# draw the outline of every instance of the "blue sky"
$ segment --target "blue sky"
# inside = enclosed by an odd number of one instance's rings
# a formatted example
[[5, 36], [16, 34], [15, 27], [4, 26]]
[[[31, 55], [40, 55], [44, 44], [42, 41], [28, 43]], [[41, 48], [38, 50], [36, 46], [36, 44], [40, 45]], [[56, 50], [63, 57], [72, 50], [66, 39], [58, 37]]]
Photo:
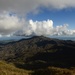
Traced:
[[28, 20], [31, 19], [35, 21], [37, 21], [35, 20], [41, 21], [49, 19], [53, 20], [54, 26], [66, 24], [68, 24], [70, 26], [67, 28], [71, 29], [75, 29], [75, 9], [73, 8], [64, 9], [60, 10], [58, 10], [54, 9], [56, 10], [50, 10], [46, 8], [40, 8], [41, 11], [43, 11], [36, 14], [32, 13], [31, 12], [27, 14], [27, 18]]
[[[43, 36], [50, 35], [63, 35], [61, 36], [65, 35], [74, 36], [75, 34], [75, 0], [0, 0], [0, 37], [3, 36], [7, 36], [9, 37], [15, 35], [34, 35], [32, 34], [39, 35], [45, 35]], [[70, 25], [68, 26], [68, 28], [66, 24]]]

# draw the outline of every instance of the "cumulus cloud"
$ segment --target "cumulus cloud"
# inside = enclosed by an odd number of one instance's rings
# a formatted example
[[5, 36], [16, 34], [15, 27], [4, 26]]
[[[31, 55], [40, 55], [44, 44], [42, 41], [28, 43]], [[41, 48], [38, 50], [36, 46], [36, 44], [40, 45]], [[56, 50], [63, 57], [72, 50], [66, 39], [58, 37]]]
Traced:
[[21, 13], [25, 13], [25, 14], [31, 11], [38, 12], [39, 11], [39, 7], [43, 6], [49, 9], [57, 9], [70, 8], [72, 7], [75, 8], [75, 1], [73, 0], [0, 0], [0, 11], [9, 11]]
[[53, 29], [54, 33], [53, 31], [53, 35], [60, 35], [58, 36], [65, 35], [74, 35], [74, 30], [72, 30], [68, 29], [68, 24], [63, 24], [65, 25], [55, 26], [57, 27]]
[[54, 27], [53, 25], [53, 21], [52, 20], [42, 21], [36, 21], [34, 22], [33, 20], [29, 20], [29, 21], [28, 25], [26, 29], [24, 28], [23, 34], [28, 35], [35, 35], [39, 36], [44, 35], [42, 36], [47, 36], [52, 35], [50, 36], [55, 35], [59, 36], [66, 35], [75, 35], [75, 30], [72, 30], [68, 29], [68, 24], [61, 25]]
[[25, 27], [23, 32], [25, 32], [27, 36], [28, 35], [34, 35], [32, 34], [37, 35], [48, 35], [52, 33], [49, 31], [53, 29], [53, 21], [52, 20], [42, 21], [38, 21], [34, 22], [33, 20], [29, 20], [29, 23], [27, 27], [29, 29], [25, 29]]
[[[0, 0], [0, 37], [2, 36], [6, 36], [10, 37], [12, 35], [27, 35], [25, 36], [34, 35], [39, 35], [37, 36], [44, 35], [44, 36], [51, 35], [75, 35], [75, 30], [72, 30], [68, 29], [68, 25], [64, 24], [66, 25], [61, 25], [60, 27], [60, 25], [55, 27], [53, 26], [53, 22], [52, 20], [40, 21], [35, 21], [35, 22], [32, 20], [26, 21], [25, 18], [18, 17], [18, 16], [12, 13], [16, 13], [18, 14], [19, 12], [19, 16], [21, 14], [25, 15], [23, 14], [27, 15], [26, 14], [33, 11], [35, 13], [39, 12], [40, 11], [40, 7], [42, 6], [48, 8], [49, 10], [52, 9], [58, 9], [71, 8], [71, 7], [75, 8], [75, 1], [73, 0]], [[12, 12], [11, 14], [9, 13]]]
[[53, 36], [54, 35], [58, 36], [67, 35], [65, 36], [70, 35], [74, 36], [75, 34], [75, 30], [72, 30], [68, 29], [68, 24], [61, 25], [54, 27], [53, 25], [53, 21], [52, 20], [42, 21], [35, 21], [35, 22], [32, 20], [28, 20], [30, 21], [26, 23], [22, 30], [16, 33], [15, 35], [21, 35], [28, 36], [33, 35], [42, 36], [40, 35], [47, 36], [51, 36], [49, 35]]
[[14, 33], [18, 30], [22, 29], [24, 23], [22, 19], [21, 21], [17, 16], [13, 15], [8, 14], [10, 13], [5, 12], [2, 14], [0, 14], [0, 35], [9, 35]]
[[11, 15], [10, 13], [5, 12], [2, 14], [0, 14], [0, 37], [3, 36], [8, 36], [9, 37], [13, 35], [17, 35], [21, 36], [22, 35], [26, 36], [35, 35], [39, 36], [44, 35], [42, 36], [55, 35], [61, 35], [59, 36], [64, 35], [75, 35], [75, 30], [70, 30], [68, 29], [68, 25], [67, 24], [63, 25], [61, 25], [54, 27], [53, 25], [53, 21], [48, 19], [49, 20], [39, 21], [35, 21], [31, 20], [27, 21], [23, 18], [21, 18], [15, 15]]

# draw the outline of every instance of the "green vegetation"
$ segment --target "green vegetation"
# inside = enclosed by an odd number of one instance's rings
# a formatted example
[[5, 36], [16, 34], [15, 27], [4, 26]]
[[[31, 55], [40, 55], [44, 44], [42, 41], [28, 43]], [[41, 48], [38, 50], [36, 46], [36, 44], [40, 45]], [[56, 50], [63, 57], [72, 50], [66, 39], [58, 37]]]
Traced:
[[75, 69], [66, 69], [54, 67], [49, 67], [45, 69], [36, 70], [33, 74], [34, 75], [75, 75]]
[[8, 63], [4, 61], [0, 61], [0, 75], [75, 75], [75, 68], [68, 69], [64, 68], [52, 67], [45, 68], [43, 69], [33, 70], [33, 71], [22, 69], [15, 67], [15, 65], [11, 63]]
[[75, 41], [71, 41], [69, 40], [67, 41], [55, 39], [52, 39], [41, 36], [42, 37], [34, 37], [27, 39], [22, 39], [22, 40], [9, 43], [5, 44], [0, 44], [0, 75], [75, 75], [75, 68], [70, 69], [71, 67], [75, 67]]
[[15, 67], [14, 64], [9, 64], [3, 61], [0, 61], [0, 75], [29, 75], [30, 71], [24, 70], [25, 69], [20, 69]]

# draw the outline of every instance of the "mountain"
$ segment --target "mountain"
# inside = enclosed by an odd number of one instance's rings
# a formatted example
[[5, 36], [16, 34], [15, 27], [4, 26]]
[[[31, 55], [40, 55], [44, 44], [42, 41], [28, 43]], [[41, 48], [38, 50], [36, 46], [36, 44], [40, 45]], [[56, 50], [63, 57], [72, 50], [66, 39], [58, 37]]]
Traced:
[[66, 68], [75, 67], [75, 41], [68, 40], [66, 41], [67, 40], [62, 40], [54, 39], [42, 36], [34, 36], [34, 37], [26, 39], [23, 39], [18, 41], [12, 42], [10, 42], [6, 44], [0, 44], [0, 60], [4, 60], [8, 62], [12, 62], [14, 63], [16, 67], [28, 69], [36, 69], [45, 68], [49, 66], [61, 67]]

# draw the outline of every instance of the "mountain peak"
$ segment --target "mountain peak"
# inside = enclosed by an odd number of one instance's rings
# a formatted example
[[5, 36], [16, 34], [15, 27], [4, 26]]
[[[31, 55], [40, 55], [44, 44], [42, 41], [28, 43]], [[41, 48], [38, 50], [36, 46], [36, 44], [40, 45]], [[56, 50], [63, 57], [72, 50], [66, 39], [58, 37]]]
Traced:
[[37, 39], [48, 40], [49, 39], [50, 41], [51, 38], [44, 36], [34, 36], [30, 39]]

